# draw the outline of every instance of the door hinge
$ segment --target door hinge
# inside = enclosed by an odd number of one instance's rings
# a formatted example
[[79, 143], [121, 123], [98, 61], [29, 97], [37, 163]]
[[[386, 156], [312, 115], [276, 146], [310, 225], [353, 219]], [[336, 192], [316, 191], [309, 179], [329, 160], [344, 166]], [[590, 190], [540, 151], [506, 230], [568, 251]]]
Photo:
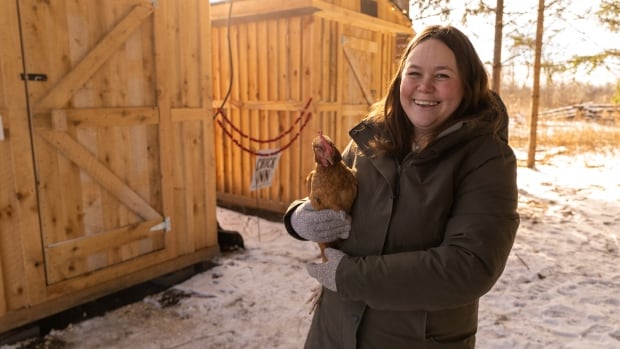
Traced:
[[171, 229], [171, 224], [170, 217], [165, 217], [163, 222], [154, 226], [151, 229], [150, 227], [150, 231], [157, 231], [164, 230], [164, 232], [169, 232]]
[[25, 74], [27, 73], [23, 73], [21, 74], [20, 75], [22, 80], [26, 81], [47, 81], [48, 78], [46, 74], [37, 74], [31, 73]]
[[0, 115], [0, 141], [3, 141], [5, 138], [4, 130], [3, 126], [2, 115]]

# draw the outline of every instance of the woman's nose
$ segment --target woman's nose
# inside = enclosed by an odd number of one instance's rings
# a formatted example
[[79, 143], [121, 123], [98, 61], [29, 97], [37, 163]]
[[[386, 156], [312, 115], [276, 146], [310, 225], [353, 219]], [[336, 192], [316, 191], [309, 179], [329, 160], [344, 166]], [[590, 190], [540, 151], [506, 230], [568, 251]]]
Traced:
[[423, 78], [419, 80], [418, 89], [419, 91], [424, 92], [428, 92], [432, 91], [434, 86], [432, 82], [432, 78], [428, 77], [423, 77]]

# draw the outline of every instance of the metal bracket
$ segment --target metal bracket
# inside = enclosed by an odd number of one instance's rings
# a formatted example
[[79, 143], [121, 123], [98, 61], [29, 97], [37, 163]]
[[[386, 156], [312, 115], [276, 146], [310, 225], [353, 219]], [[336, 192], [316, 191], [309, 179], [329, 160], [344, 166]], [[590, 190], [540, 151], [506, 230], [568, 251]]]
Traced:
[[22, 80], [27, 81], [47, 81], [48, 79], [47, 75], [45, 74], [39, 74], [29, 73], [27, 74], [23, 73], [21, 74], [20, 75]]
[[2, 115], [0, 115], [0, 141], [3, 141], [5, 139], [4, 130], [3, 126]]
[[170, 217], [165, 217], [163, 222], [154, 226], [150, 228], [150, 231], [157, 231], [164, 230], [164, 232], [169, 232], [171, 229], [171, 222]]

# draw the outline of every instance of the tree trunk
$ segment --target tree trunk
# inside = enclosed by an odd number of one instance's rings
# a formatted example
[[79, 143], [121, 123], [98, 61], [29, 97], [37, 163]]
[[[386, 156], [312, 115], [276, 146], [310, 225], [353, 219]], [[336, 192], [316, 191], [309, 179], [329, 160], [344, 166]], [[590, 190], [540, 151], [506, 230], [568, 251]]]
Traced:
[[539, 0], [535, 48], [534, 70], [533, 73], [534, 78], [533, 81], [531, 101], [530, 127], [527, 166], [529, 168], [534, 168], [535, 166], [536, 140], [540, 91], [540, 79], [541, 61], [542, 41], [544, 26], [543, 28], [544, 14], [544, 0]]
[[502, 67], [501, 58], [502, 43], [503, 29], [503, 24], [504, 0], [497, 0], [496, 7], [495, 31], [494, 46], [493, 64], [492, 79], [492, 88], [496, 93], [500, 94], [501, 76]]

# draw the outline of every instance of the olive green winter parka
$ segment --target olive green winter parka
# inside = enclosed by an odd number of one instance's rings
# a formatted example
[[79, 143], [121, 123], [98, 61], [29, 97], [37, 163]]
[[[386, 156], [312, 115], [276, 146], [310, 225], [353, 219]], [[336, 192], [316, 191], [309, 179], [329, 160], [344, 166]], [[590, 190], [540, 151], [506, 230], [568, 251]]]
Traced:
[[[343, 154], [345, 163], [357, 169], [358, 195], [352, 210], [352, 227], [350, 237], [337, 246], [349, 256], [342, 259], [336, 273], [337, 293], [325, 289], [313, 319], [306, 343], [306, 348], [326, 349], [335, 348], [393, 348], [474, 348], [477, 328], [478, 299], [490, 290], [502, 273], [514, 240], [519, 222], [517, 211], [516, 158], [507, 143], [507, 129], [497, 135], [477, 122], [464, 122], [453, 126], [419, 153], [412, 152], [399, 162], [389, 156], [371, 156], [368, 144], [378, 130], [365, 120], [350, 131], [352, 141]], [[292, 236], [301, 239], [290, 226], [290, 213], [303, 201], [299, 200], [291, 204], [284, 218], [285, 226]]]

